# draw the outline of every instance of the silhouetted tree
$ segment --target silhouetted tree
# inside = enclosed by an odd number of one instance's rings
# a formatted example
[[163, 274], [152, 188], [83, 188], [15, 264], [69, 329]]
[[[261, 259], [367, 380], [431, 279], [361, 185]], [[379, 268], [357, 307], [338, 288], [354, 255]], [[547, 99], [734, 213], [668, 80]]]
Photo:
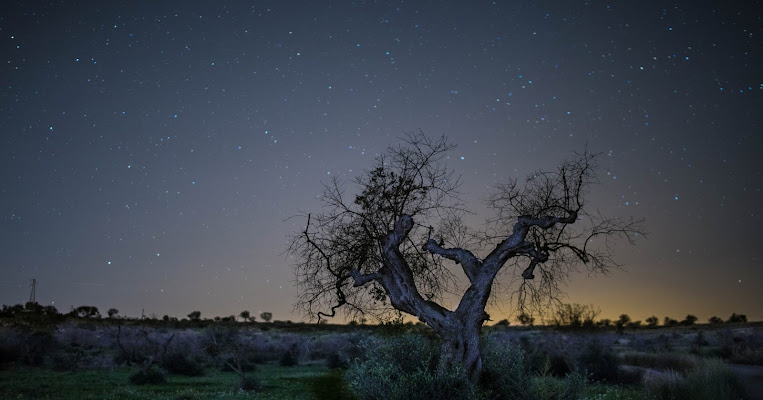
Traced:
[[246, 310], [244, 311], [243, 311], [238, 315], [243, 319], [241, 320], [245, 321], [245, 322], [249, 320], [250, 316], [250, 312]]
[[595, 319], [601, 311], [593, 308], [592, 306], [573, 303], [574, 304], [561, 304], [558, 306], [552, 319], [553, 323], [558, 326], [567, 326], [575, 328], [579, 328], [585, 325], [589, 327], [593, 326]]
[[535, 318], [526, 313], [522, 312], [517, 317], [517, 319], [520, 323], [521, 324], [525, 326], [529, 326], [533, 325]]
[[119, 311], [115, 308], [110, 308], [109, 310], [108, 308], [107, 314], [110, 319], [115, 317], [118, 315]]
[[747, 322], [747, 318], [745, 314], [740, 314], [732, 313], [732, 314], [727, 321], [729, 323], [745, 323]]
[[56, 307], [52, 305], [48, 305], [43, 307], [43, 314], [49, 316], [53, 316], [60, 315]]
[[617, 330], [621, 332], [624, 328], [625, 326], [631, 322], [631, 317], [626, 314], [621, 314], [618, 320], [614, 322], [617, 329]]
[[[346, 197], [347, 187], [336, 178], [325, 184], [323, 193], [324, 213], [306, 215], [305, 230], [292, 237], [289, 249], [295, 263], [296, 281], [300, 291], [298, 306], [311, 317], [334, 317], [339, 309], [352, 315], [369, 314], [380, 319], [388, 318], [393, 309], [418, 317], [443, 339], [440, 371], [460, 365], [474, 383], [483, 368], [479, 340], [482, 324], [490, 318], [485, 309], [498, 274], [517, 281], [517, 286], [506, 285], [509, 294], [513, 293], [521, 311], [531, 305], [539, 306], [559, 297], [566, 277], [583, 266], [591, 273], [608, 271], [614, 264], [608, 244], [614, 236], [631, 242], [638, 232], [638, 222], [603, 217], [598, 213], [585, 212], [585, 194], [595, 179], [594, 156], [588, 153], [577, 154], [553, 171], [536, 171], [523, 180], [514, 179], [496, 187], [486, 203], [496, 214], [479, 234], [466, 227], [461, 218], [465, 208], [457, 192], [461, 181], [444, 163], [453, 146], [445, 138], [433, 139], [419, 133], [412, 133], [377, 157], [375, 166], [354, 179], [357, 194]], [[457, 263], [466, 277], [468, 286], [454, 311], [441, 306], [444, 293], [456, 290], [457, 280], [443, 260]]]
[[678, 321], [667, 316], [664, 318], [663, 325], [666, 326], [673, 326], [678, 324]]
[[598, 321], [597, 320], [596, 326], [607, 328], [612, 326], [612, 321], [609, 319], [602, 319]]
[[653, 315], [645, 319], [645, 321], [649, 327], [655, 327], [658, 325], [659, 321], [658, 317], [657, 317]]
[[680, 322], [683, 325], [692, 325], [696, 322], [698, 318], [695, 316], [691, 314], [688, 314], [685, 318], [685, 319]]
[[711, 324], [718, 324], [723, 323], [723, 320], [720, 318], [716, 316], [713, 316], [707, 320]]
[[78, 306], [74, 311], [75, 316], [82, 318], [92, 318], [90, 317], [100, 318], [100, 313], [97, 307], [93, 306]]
[[199, 321], [201, 316], [201, 312], [199, 311], [193, 311], [187, 315], [188, 317], [191, 321]]
[[42, 314], [43, 312], [43, 306], [36, 302], [26, 302], [24, 306], [24, 310], [29, 313], [38, 314]]
[[260, 318], [264, 321], [266, 322], [270, 322], [273, 316], [272, 313], [268, 312], [263, 312], [260, 314]]

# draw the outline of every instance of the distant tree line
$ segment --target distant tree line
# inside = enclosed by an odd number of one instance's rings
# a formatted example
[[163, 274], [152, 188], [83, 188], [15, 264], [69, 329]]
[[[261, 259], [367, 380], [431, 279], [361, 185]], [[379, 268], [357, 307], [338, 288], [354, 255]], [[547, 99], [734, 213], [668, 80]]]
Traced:
[[[560, 304], [546, 321], [546, 325], [561, 327], [586, 329], [599, 328], [608, 328], [615, 327], [619, 332], [627, 328], [632, 329], [643, 327], [653, 328], [659, 326], [660, 319], [653, 315], [645, 319], [643, 323], [639, 320], [632, 320], [628, 314], [621, 314], [617, 320], [605, 319], [597, 319], [600, 310], [590, 305], [573, 304]], [[664, 317], [662, 325], [667, 327], [676, 326], [688, 326], [693, 325], [699, 320], [694, 314], [688, 314], [684, 319], [679, 321], [668, 316]], [[726, 321], [716, 316], [707, 319], [709, 324], [735, 323], [747, 323], [747, 318], [745, 314], [732, 313]], [[524, 326], [532, 326], [535, 322], [535, 318], [523, 312], [516, 317], [517, 322]], [[511, 323], [507, 318], [496, 323], [499, 326], [507, 326]]]
[[[660, 326], [660, 319], [653, 315], [647, 318], [643, 322], [639, 320], [634, 321], [628, 314], [621, 314], [617, 320], [606, 319], [597, 319], [601, 311], [591, 305], [573, 304], [561, 304], [545, 322], [546, 325], [576, 329], [614, 328], [619, 331], [643, 327], [652, 328]], [[32, 317], [53, 322], [74, 318], [79, 319], [101, 319], [102, 315], [97, 307], [85, 305], [71, 308], [68, 313], [61, 313], [52, 305], [44, 306], [36, 302], [28, 302], [24, 304], [4, 305], [0, 310], [0, 318], [7, 319]], [[185, 321], [198, 322], [232, 322], [254, 323], [258, 319], [245, 309], [238, 314], [222, 317], [218, 316], [208, 319], [202, 319], [201, 311], [192, 311], [182, 321], [175, 317], [164, 315], [161, 320], [167, 322], [181, 322]], [[699, 320], [695, 315], [689, 314], [680, 321], [667, 316], [662, 319], [662, 326], [668, 327], [693, 325]], [[743, 314], [732, 313], [730, 317], [725, 320], [717, 316], [713, 316], [708, 319], [708, 324], [721, 324], [726, 323], [735, 324], [748, 322], [747, 316]], [[523, 326], [534, 326], [536, 318], [524, 312], [516, 316], [516, 321]], [[120, 319], [118, 308], [109, 308], [106, 313], [109, 320]], [[273, 316], [272, 312], [260, 312], [259, 319], [267, 324], [272, 321]], [[507, 318], [494, 324], [498, 326], [507, 326], [511, 323]], [[144, 320], [160, 320], [155, 314], [148, 316], [140, 316]]]
[[[60, 313], [55, 306], [51, 305], [44, 306], [36, 302], [28, 302], [24, 304], [4, 305], [0, 309], [0, 319], [28, 319], [32, 318], [44, 321], [56, 322], [68, 319], [102, 319], [102, 315], [97, 307], [84, 305], [76, 307], [72, 307], [70, 311], [66, 313]], [[216, 316], [211, 319], [201, 319], [201, 311], [193, 311], [187, 315], [187, 319], [178, 320], [178, 318], [165, 315], [160, 319], [166, 322], [177, 322], [188, 321], [199, 322], [203, 321], [226, 322], [239, 322], [236, 316], [232, 315], [224, 317]], [[119, 315], [119, 310], [115, 308], [109, 308], [106, 313], [109, 320], [122, 319], [133, 319]], [[252, 315], [249, 311], [243, 310], [238, 316], [242, 322], [247, 322], [252, 323], [256, 321], [256, 317]], [[272, 320], [273, 314], [269, 312], [261, 312], [259, 318], [266, 323]], [[154, 313], [148, 316], [141, 315], [140, 320], [160, 320]]]

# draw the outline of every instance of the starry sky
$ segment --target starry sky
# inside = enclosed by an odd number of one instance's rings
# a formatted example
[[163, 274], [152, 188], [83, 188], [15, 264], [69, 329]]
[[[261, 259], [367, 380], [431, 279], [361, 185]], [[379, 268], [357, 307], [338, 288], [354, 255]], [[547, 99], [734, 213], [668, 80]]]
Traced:
[[[601, 154], [601, 184], [592, 189], [589, 205], [607, 215], [646, 218], [648, 236], [634, 247], [619, 245], [615, 258], [626, 267], [605, 277], [576, 276], [568, 285], [566, 301], [597, 306], [608, 319], [627, 312], [634, 319], [695, 314], [701, 319], [744, 312], [752, 320], [763, 320], [761, 230], [763, 131], [763, 50], [760, 2], [684, 1], [242, 1], [84, 2], [7, 0], [0, 5], [0, 304], [27, 302], [32, 278], [38, 279], [36, 301], [66, 311], [79, 304], [118, 309], [124, 315], [184, 316], [197, 309], [206, 317], [270, 310], [278, 320], [302, 320], [291, 310], [296, 297], [291, 262], [284, 253], [290, 233], [301, 230], [305, 221], [291, 215], [320, 209], [321, 182], [333, 177], [350, 179], [371, 166], [375, 156], [413, 129], [447, 137], [458, 145], [447, 164], [462, 176], [465, 197], [476, 212], [471, 221], [479, 225], [490, 186], [538, 169], [553, 169], [563, 158], [586, 147]], [[510, 304], [491, 311], [494, 321], [509, 316]]]

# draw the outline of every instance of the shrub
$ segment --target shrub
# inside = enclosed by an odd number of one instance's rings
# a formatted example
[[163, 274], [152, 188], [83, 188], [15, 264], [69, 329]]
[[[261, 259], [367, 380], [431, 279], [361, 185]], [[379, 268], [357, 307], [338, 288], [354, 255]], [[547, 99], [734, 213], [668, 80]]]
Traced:
[[18, 353], [14, 348], [3, 345], [0, 345], [0, 370], [10, 369], [13, 365], [18, 357]]
[[52, 353], [49, 362], [52, 368], [57, 371], [76, 371], [88, 356], [84, 349], [78, 346], [67, 346]]
[[617, 382], [619, 364], [619, 360], [612, 350], [605, 346], [597, 339], [593, 339], [587, 343], [583, 350], [578, 357], [578, 369], [588, 374], [592, 380], [596, 381], [613, 382]]
[[25, 337], [20, 346], [20, 353], [22, 361], [27, 364], [33, 366], [41, 366], [46, 356], [47, 358], [55, 349], [57, 344], [51, 333], [44, 331], [37, 331]]
[[159, 370], [155, 368], [150, 368], [146, 370], [142, 369], [133, 374], [129, 378], [130, 382], [136, 385], [155, 384], [160, 384], [166, 381], [164, 374]]
[[294, 366], [298, 365], [297, 345], [293, 344], [290, 349], [284, 352], [279, 360], [279, 364], [282, 366]]
[[588, 385], [587, 379], [583, 374], [575, 372], [569, 374], [563, 379], [557, 379], [550, 376], [534, 377], [530, 386], [531, 390], [529, 396], [522, 398], [529, 400], [576, 400], [581, 398]]
[[645, 376], [644, 385], [648, 394], [659, 400], [735, 400], [745, 397], [745, 390], [738, 377], [720, 360], [710, 360], [704, 362], [696, 368], [688, 372], [684, 378], [677, 372], [671, 370], [661, 373], [650, 373]]
[[349, 363], [341, 358], [338, 352], [335, 352], [328, 355], [326, 359], [326, 364], [328, 368], [332, 369], [343, 368], [347, 368], [349, 365]]
[[743, 385], [737, 376], [721, 360], [708, 360], [701, 367], [696, 369], [688, 374], [681, 388], [681, 395], [676, 396], [683, 399], [702, 400], [728, 400], [744, 398], [745, 392]]
[[353, 362], [345, 374], [349, 386], [352, 392], [361, 399], [444, 399], [469, 399], [475, 396], [463, 373], [457, 370], [441, 373], [437, 372], [438, 349], [435, 344], [419, 336], [413, 335], [406, 335], [392, 338], [381, 344], [369, 349], [365, 359]]
[[643, 378], [643, 385], [647, 393], [653, 398], [657, 400], [678, 400], [675, 394], [679, 392], [682, 378], [677, 372], [670, 370], [666, 371], [648, 371]]
[[524, 351], [517, 345], [501, 344], [494, 340], [487, 339], [483, 347], [483, 369], [479, 384], [490, 392], [491, 397], [497, 400], [508, 399], [524, 399], [530, 397], [531, 391], [528, 385], [530, 381], [530, 374]]
[[248, 377], [242, 377], [236, 387], [237, 390], [242, 391], [248, 392], [253, 391], [259, 391], [262, 387], [261, 383], [257, 379]]
[[162, 366], [168, 373], [187, 376], [202, 376], [204, 373], [203, 367], [196, 361], [187, 357], [183, 354], [178, 352], [166, 354], [162, 361]]

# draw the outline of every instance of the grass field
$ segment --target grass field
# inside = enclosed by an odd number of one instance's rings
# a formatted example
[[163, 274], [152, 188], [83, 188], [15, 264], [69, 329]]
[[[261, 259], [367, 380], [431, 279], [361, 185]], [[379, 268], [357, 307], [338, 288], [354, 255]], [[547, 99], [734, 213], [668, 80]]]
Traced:
[[260, 365], [257, 371], [249, 374], [258, 378], [264, 388], [258, 392], [234, 391], [239, 376], [232, 372], [221, 372], [208, 369], [203, 377], [188, 377], [176, 375], [167, 375], [167, 382], [162, 384], [137, 386], [130, 383], [128, 378], [137, 368], [123, 367], [105, 370], [66, 372], [57, 372], [42, 368], [24, 367], [0, 372], [0, 399], [80, 399], [85, 400], [108, 399], [123, 399], [127, 400], [154, 399], [190, 400], [197, 399], [349, 399], [345, 385], [338, 370], [330, 370], [322, 365], [314, 364], [297, 367], [283, 367], [275, 365]]
[[[23, 367], [0, 372], [0, 399], [74, 399], [91, 400], [102, 399], [149, 400], [258, 399], [334, 399], [339, 400], [352, 399], [341, 376], [341, 370], [331, 370], [322, 365], [314, 364], [300, 367], [283, 367], [275, 365], [261, 365], [253, 375], [259, 379], [263, 386], [257, 393], [233, 390], [238, 381], [238, 376], [231, 372], [208, 371], [204, 377], [167, 376], [167, 382], [162, 384], [137, 386], [129, 383], [128, 376], [138, 369], [125, 367], [106, 370], [68, 372], [56, 372], [41, 368]], [[645, 400], [649, 398], [642, 391], [632, 387], [619, 387], [608, 385], [592, 385], [587, 392], [586, 399], [607, 400]]]

